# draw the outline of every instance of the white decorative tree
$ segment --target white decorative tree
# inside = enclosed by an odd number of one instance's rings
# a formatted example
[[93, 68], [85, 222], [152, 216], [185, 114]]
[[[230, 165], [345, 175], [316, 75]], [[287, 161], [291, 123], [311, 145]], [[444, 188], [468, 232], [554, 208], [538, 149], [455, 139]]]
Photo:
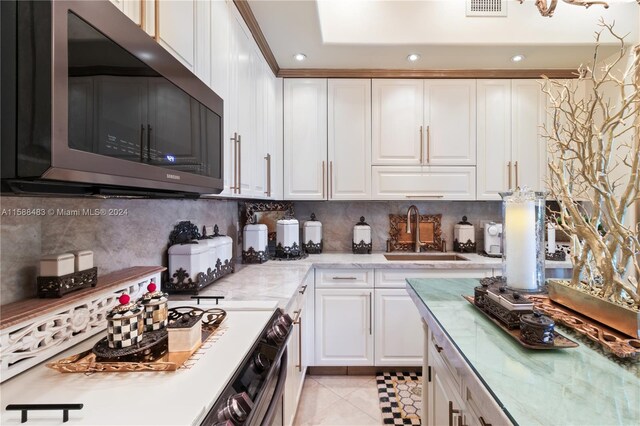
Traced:
[[[592, 62], [579, 68], [579, 81], [586, 85], [585, 96], [581, 95], [575, 81], [558, 81], [546, 79], [542, 89], [550, 99], [549, 112], [553, 122], [544, 128], [550, 154], [548, 185], [551, 197], [557, 199], [560, 206], [559, 227], [571, 236], [573, 269], [571, 285], [579, 288], [587, 284], [590, 291], [605, 299], [640, 308], [640, 265], [638, 257], [640, 252], [639, 225], [626, 225], [625, 220], [630, 207], [639, 200], [640, 186], [640, 46], [635, 46], [630, 52], [623, 38], [614, 32], [613, 26], [601, 21], [601, 30], [596, 33], [596, 47]], [[610, 33], [620, 43], [618, 53], [603, 63], [598, 54], [602, 32]]]

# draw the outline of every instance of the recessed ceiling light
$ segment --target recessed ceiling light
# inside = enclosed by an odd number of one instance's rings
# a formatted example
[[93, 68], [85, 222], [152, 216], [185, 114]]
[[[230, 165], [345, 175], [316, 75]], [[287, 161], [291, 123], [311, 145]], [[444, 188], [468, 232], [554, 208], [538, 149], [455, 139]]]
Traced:
[[412, 53], [414, 54], [410, 54], [407, 56], [407, 60], [414, 62], [421, 58], [419, 54]]
[[301, 53], [298, 53], [294, 55], [294, 59], [298, 61], [303, 61], [307, 58], [305, 54]]
[[525, 59], [525, 56], [521, 54], [515, 54], [511, 59], [512, 62], [519, 62]]

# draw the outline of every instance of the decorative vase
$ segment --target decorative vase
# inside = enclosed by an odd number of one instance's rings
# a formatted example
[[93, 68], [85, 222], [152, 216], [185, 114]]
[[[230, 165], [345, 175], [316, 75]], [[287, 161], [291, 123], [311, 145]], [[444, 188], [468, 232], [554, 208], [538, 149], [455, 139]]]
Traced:
[[580, 289], [569, 286], [569, 282], [560, 280], [548, 280], [549, 298], [553, 301], [569, 308], [581, 314], [632, 337], [636, 338], [640, 338], [640, 312], [632, 309], [585, 292]]
[[522, 292], [539, 292], [544, 284], [545, 250], [544, 241], [545, 225], [545, 201], [546, 193], [530, 191], [526, 189], [500, 193], [502, 197], [503, 223], [502, 241], [503, 245], [502, 263], [503, 275], [509, 288]]

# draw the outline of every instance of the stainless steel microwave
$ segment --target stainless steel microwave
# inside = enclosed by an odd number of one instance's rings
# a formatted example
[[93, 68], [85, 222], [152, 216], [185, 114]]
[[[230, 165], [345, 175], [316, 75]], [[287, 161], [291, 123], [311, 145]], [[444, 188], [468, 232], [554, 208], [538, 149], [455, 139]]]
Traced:
[[161, 195], [219, 193], [223, 187], [223, 100], [107, 0], [93, 1], [4, 1], [0, 2], [1, 24], [1, 89], [2, 191], [83, 194], [148, 194]]

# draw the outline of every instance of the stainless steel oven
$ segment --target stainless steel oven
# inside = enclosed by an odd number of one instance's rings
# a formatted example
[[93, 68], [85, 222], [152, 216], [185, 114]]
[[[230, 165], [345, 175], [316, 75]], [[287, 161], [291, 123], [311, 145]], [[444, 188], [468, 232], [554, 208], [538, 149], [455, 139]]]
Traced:
[[283, 426], [284, 421], [283, 412], [283, 396], [286, 379], [288, 357], [286, 344], [293, 326], [291, 318], [278, 308], [252, 348], [245, 357], [239, 367], [202, 423], [207, 426]]

